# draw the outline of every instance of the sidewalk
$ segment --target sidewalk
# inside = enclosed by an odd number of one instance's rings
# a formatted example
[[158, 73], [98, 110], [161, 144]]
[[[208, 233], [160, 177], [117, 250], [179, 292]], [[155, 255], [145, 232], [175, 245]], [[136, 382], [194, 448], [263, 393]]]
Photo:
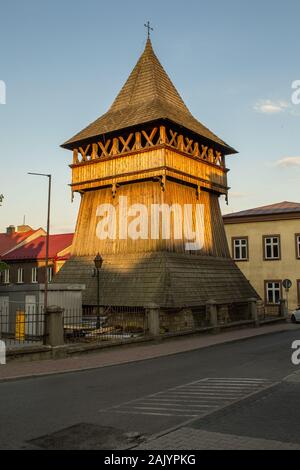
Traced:
[[246, 329], [223, 332], [215, 335], [184, 336], [147, 344], [129, 345], [105, 349], [97, 352], [60, 359], [56, 359], [26, 362], [8, 362], [8, 364], [0, 366], [0, 381], [15, 380], [20, 378], [33, 377], [92, 369], [155, 358], [194, 350], [225, 343], [263, 335], [288, 331], [300, 330], [300, 325], [296, 325], [287, 323], [279, 323], [255, 328], [251, 327]]
[[204, 430], [186, 427], [181, 428], [157, 438], [148, 441], [134, 448], [134, 450], [169, 450], [173, 449], [180, 450], [300, 450], [300, 444], [260, 438], [255, 438], [247, 436], [240, 436], [215, 432], [211, 432]]

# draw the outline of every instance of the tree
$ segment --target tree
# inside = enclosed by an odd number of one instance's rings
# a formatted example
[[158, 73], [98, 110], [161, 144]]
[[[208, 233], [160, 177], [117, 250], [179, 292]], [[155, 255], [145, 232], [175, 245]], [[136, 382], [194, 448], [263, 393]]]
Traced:
[[0, 207], [2, 203], [2, 202], [4, 198], [3, 194], [0, 194]]
[[0, 272], [5, 270], [9, 268], [9, 267], [4, 261], [0, 261]]

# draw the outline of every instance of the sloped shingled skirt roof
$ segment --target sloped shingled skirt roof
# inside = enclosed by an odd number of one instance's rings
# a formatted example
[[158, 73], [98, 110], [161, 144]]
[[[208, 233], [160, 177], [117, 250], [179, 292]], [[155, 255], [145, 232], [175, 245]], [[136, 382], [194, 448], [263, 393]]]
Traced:
[[[203, 305], [209, 300], [214, 300], [219, 303], [228, 303], [245, 301], [252, 297], [259, 298], [256, 292], [235, 264], [230, 258], [219, 258], [161, 252], [150, 253], [132, 254], [105, 257], [100, 274], [101, 296], [100, 301], [101, 305], [130, 306], [145, 306], [150, 303], [155, 303], [161, 307], [169, 308], [179, 308], [185, 306], [196, 306]], [[76, 283], [85, 284], [87, 288], [83, 292], [83, 303], [89, 305], [97, 305], [97, 280], [92, 275], [94, 264], [94, 257], [72, 257], [62, 268], [54, 279], [54, 282], [63, 283]]]

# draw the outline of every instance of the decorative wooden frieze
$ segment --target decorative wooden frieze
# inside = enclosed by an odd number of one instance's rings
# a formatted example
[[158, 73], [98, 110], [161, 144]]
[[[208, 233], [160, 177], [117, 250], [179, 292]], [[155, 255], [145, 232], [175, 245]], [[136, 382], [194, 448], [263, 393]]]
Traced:
[[166, 130], [165, 126], [160, 126], [160, 135], [159, 144], [166, 144], [167, 141], [166, 136]]
[[93, 160], [99, 158], [98, 153], [98, 144], [96, 143], [95, 142], [92, 146], [92, 150], [91, 159]]
[[89, 143], [86, 148], [85, 147], [85, 151], [82, 147], [79, 147], [79, 151], [82, 157], [82, 161], [87, 161], [88, 159], [88, 152], [91, 146]]
[[78, 154], [78, 150], [76, 147], [73, 151], [73, 164], [78, 164], [79, 162]]
[[93, 160], [120, 155], [124, 155], [132, 152], [154, 147], [162, 146], [171, 147], [171, 148], [216, 165], [225, 169], [225, 157], [218, 151], [210, 147], [181, 134], [165, 126], [161, 126], [152, 128], [151, 132], [144, 130], [133, 132], [129, 134], [116, 137], [104, 141], [100, 140], [98, 142], [73, 150], [73, 164], [75, 165]]
[[135, 140], [134, 149], [137, 150], [141, 149], [142, 147], [141, 137], [141, 133], [140, 132], [136, 132], [135, 135]]

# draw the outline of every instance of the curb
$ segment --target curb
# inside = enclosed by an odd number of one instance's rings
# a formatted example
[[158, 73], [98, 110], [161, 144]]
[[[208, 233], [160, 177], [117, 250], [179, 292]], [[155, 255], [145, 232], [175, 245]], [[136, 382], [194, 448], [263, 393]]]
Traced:
[[200, 349], [206, 349], [227, 344], [237, 343], [254, 338], [267, 336], [271, 334], [275, 335], [283, 333], [300, 329], [300, 324], [298, 328], [292, 329], [288, 329], [284, 328], [280, 330], [276, 331], [272, 331], [255, 334], [245, 337], [241, 338], [237, 338], [226, 340], [213, 344], [206, 345], [200, 346], [198, 345], [189, 349], [184, 350], [176, 352], [169, 352], [162, 354], [149, 357], [128, 359], [123, 361], [118, 361], [114, 363], [106, 364], [102, 364], [94, 365], [89, 367], [85, 366], [81, 368], [71, 369], [56, 370], [44, 372], [13, 376], [0, 378], [0, 383], [3, 383], [11, 381], [16, 381], [44, 377], [48, 377], [54, 375], [68, 374], [87, 371], [126, 364], [144, 361], [157, 359], [161, 357], [165, 357], [179, 354], [183, 354]]

